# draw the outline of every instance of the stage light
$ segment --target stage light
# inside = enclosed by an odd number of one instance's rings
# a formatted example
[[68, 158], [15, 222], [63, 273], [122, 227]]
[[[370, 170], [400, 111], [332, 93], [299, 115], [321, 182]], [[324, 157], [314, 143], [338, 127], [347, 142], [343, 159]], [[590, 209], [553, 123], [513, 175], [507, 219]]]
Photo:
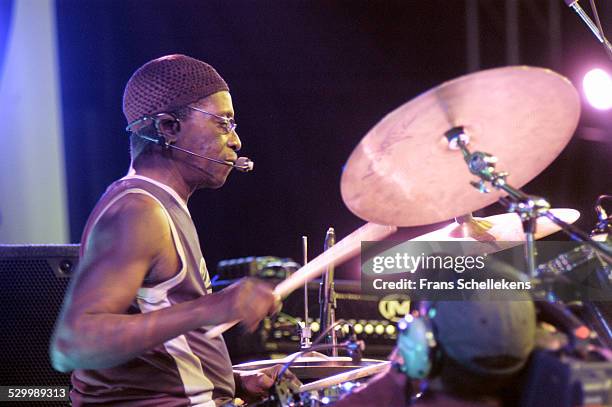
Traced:
[[583, 83], [583, 91], [590, 105], [599, 110], [607, 110], [612, 108], [612, 78], [609, 73], [601, 69], [597, 68], [591, 70], [584, 76]]

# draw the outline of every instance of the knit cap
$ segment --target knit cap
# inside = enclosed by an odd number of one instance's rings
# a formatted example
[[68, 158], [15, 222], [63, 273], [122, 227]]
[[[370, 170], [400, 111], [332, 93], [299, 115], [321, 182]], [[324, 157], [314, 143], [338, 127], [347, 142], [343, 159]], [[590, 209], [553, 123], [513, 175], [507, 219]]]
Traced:
[[132, 123], [142, 117], [162, 112], [171, 111], [194, 102], [217, 92], [230, 90], [228, 85], [213, 67], [202, 61], [180, 54], [175, 54], [161, 57], [146, 63], [136, 71], [129, 80], [125, 88], [123, 98], [123, 111], [128, 123]]

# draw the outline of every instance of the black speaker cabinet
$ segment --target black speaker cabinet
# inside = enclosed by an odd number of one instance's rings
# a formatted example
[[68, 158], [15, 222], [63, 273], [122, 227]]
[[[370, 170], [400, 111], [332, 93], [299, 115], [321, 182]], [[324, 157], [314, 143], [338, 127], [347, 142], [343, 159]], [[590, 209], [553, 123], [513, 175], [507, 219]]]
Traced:
[[51, 367], [49, 355], [49, 343], [55, 322], [61, 307], [70, 276], [77, 264], [79, 245], [0, 245], [0, 287], [2, 291], [0, 298], [0, 385], [45, 386], [68, 386], [70, 382], [70, 375], [57, 372]]

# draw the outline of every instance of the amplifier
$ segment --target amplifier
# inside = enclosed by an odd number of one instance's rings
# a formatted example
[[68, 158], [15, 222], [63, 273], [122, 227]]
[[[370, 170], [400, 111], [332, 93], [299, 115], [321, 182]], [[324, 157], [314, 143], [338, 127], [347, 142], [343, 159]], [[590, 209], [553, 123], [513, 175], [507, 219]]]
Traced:
[[248, 257], [220, 260], [217, 265], [216, 272], [217, 278], [224, 280], [232, 280], [250, 276], [266, 279], [284, 279], [291, 274], [299, 269], [301, 266], [290, 258], [282, 258], [274, 256], [248, 256]]
[[[368, 294], [362, 294], [360, 281], [346, 280], [335, 280], [336, 300], [336, 320], [343, 319], [353, 325], [358, 338], [364, 340], [366, 347], [363, 356], [377, 358], [386, 357], [395, 346], [397, 337], [396, 322], [411, 310], [408, 296], [398, 295], [379, 296]], [[238, 326], [224, 333], [233, 363], [239, 363], [257, 358], [264, 359], [297, 352], [300, 348], [299, 324], [304, 321], [304, 289], [297, 289], [283, 301], [283, 308], [279, 314], [272, 318], [266, 318], [259, 326], [254, 334], [245, 334]], [[309, 320], [313, 341], [320, 333], [319, 312], [320, 314], [319, 293], [320, 279], [308, 284]], [[214, 283], [213, 290], [219, 290], [234, 282], [225, 280]]]
[[612, 406], [612, 362], [600, 360], [580, 360], [566, 356], [562, 356], [548, 351], [537, 350], [532, 354], [523, 379], [520, 405], [526, 407], [535, 407], [544, 406], [551, 407], [598, 406]]
[[[0, 341], [2, 348], [0, 355], [0, 386], [70, 386], [70, 374], [56, 372], [51, 365], [49, 355], [49, 344], [55, 321], [59, 313], [70, 278], [78, 263], [79, 245], [0, 245], [0, 285], [3, 291], [0, 297], [0, 323], [2, 327], [0, 331]], [[43, 406], [65, 406], [66, 402], [44, 401], [36, 404]]]

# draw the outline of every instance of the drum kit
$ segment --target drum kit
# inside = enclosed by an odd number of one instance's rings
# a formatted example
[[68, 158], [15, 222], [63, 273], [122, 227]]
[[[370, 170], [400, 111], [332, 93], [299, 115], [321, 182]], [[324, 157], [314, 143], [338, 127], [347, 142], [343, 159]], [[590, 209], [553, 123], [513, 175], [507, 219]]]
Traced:
[[[611, 241], [595, 241], [586, 233], [571, 225], [581, 214], [574, 209], [552, 209], [544, 198], [527, 194], [519, 189], [543, 171], [560, 154], [571, 138], [577, 126], [580, 113], [579, 95], [573, 85], [564, 77], [548, 69], [519, 66], [484, 70], [444, 83], [406, 103], [387, 115], [369, 131], [350, 155], [341, 178], [341, 194], [346, 205], [357, 216], [369, 222], [290, 276], [276, 287], [276, 294], [283, 298], [306, 282], [320, 276], [330, 264], [338, 264], [357, 253], [362, 240], [382, 240], [400, 226], [408, 227], [432, 224], [455, 218], [454, 222], [440, 229], [413, 239], [419, 241], [472, 241], [525, 246], [525, 260], [527, 276], [536, 282], [543, 268], [538, 268], [534, 241], [561, 230], [573, 239], [583, 242], [583, 257], [595, 253], [608, 263], [612, 257]], [[293, 400], [278, 394], [274, 405], [327, 405], [361, 385], [364, 379], [385, 369], [389, 362], [364, 359], [355, 364], [355, 358], [331, 357], [314, 353], [277, 360], [255, 362], [234, 366], [239, 370], [250, 370], [284, 362], [301, 379], [312, 382], [293, 390]], [[498, 201], [509, 213], [483, 218], [474, 218], [471, 213]], [[209, 335], [217, 335], [227, 327], [220, 326]], [[608, 322], [599, 317], [599, 322], [609, 328]]]

